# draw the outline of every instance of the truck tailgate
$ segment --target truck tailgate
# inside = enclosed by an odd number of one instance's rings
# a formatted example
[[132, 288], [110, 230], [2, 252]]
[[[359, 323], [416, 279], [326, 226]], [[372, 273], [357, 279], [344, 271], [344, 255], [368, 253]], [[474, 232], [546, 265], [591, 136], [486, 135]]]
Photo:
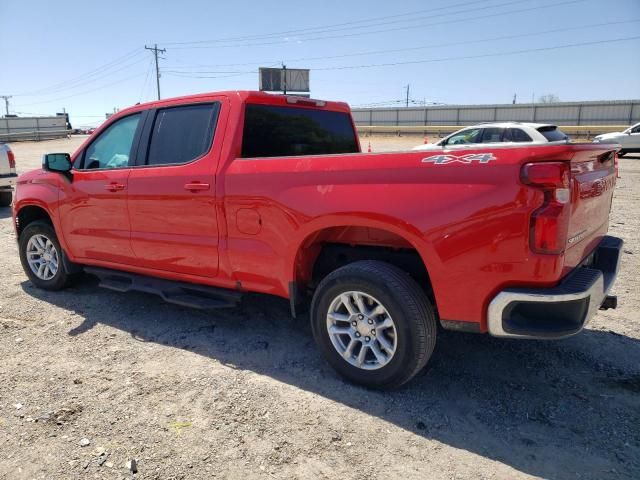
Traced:
[[614, 150], [597, 149], [577, 151], [571, 161], [571, 209], [565, 254], [565, 269], [571, 269], [581, 263], [585, 257], [589, 255], [607, 232], [611, 206], [616, 179], [614, 160], [615, 156]]

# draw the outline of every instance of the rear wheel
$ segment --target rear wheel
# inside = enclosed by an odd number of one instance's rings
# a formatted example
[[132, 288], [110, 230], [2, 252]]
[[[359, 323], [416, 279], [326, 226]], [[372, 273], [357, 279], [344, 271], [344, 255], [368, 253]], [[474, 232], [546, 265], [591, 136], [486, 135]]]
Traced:
[[62, 250], [54, 230], [48, 222], [42, 221], [34, 221], [26, 226], [19, 238], [19, 252], [22, 265], [25, 272], [33, 284], [40, 288], [47, 290], [59, 290], [65, 288], [71, 280], [71, 276], [65, 271], [62, 260]]
[[12, 192], [10, 191], [0, 191], [0, 207], [6, 207], [11, 205], [12, 199]]
[[398, 387], [408, 381], [425, 366], [435, 347], [437, 323], [433, 309], [425, 294], [407, 273], [390, 264], [377, 261], [359, 261], [340, 268], [328, 275], [320, 284], [314, 295], [311, 312], [313, 334], [324, 356], [337, 372], [348, 380], [371, 388], [390, 389]]

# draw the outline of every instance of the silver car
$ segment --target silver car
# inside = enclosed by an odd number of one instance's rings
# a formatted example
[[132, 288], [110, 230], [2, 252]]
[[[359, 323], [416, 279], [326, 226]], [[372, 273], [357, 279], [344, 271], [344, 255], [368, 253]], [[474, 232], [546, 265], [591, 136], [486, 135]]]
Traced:
[[615, 144], [620, 144], [622, 148], [618, 153], [619, 158], [628, 153], [640, 153], [640, 123], [638, 123], [621, 132], [614, 132], [596, 136], [593, 140], [594, 143]]

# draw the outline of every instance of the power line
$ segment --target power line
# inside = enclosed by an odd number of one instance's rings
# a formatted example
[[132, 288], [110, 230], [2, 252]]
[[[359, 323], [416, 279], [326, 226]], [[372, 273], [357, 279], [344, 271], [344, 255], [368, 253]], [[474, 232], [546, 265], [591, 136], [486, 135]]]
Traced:
[[[254, 35], [248, 35], [236, 37], [228, 37], [216, 39], [179, 42], [163, 42], [167, 45], [177, 45], [175, 46], [187, 45], [213, 43], [222, 43], [248, 41], [257, 40], [294, 34], [313, 34], [357, 28], [367, 28], [378, 24], [359, 26], [361, 27], [353, 27], [353, 25], [374, 22], [380, 20], [385, 20], [424, 13], [430, 13], [443, 10], [448, 10], [449, 12], [441, 15], [450, 15], [460, 12], [450, 12], [451, 9], [480, 3], [484, 5], [484, 8], [492, 8], [503, 5], [487, 5], [487, 0], [476, 0], [427, 9], [422, 9], [399, 14], [382, 16], [359, 20], [300, 29], [283, 31]], [[402, 22], [408, 20], [397, 20], [390, 22], [384, 22], [383, 24]], [[509, 3], [527, 3], [521, 0]], [[418, 17], [421, 18], [430, 18], [432, 15], [428, 17]], [[415, 21], [415, 18], [408, 21]], [[334, 27], [344, 27], [336, 29]]]
[[[395, 100], [391, 100], [361, 104], [350, 105], [355, 108], [376, 107], [391, 107], [405, 103], [406, 103], [406, 99], [399, 99]], [[409, 103], [417, 104], [422, 106], [433, 105], [446, 105], [442, 102], [438, 102], [418, 101], [410, 98]]]
[[161, 99], [160, 88], [160, 75], [158, 63], [158, 52], [165, 53], [167, 49], [159, 49], [156, 43], [154, 47], [148, 47], [145, 45], [144, 49], [149, 50], [154, 52], [155, 64], [156, 75], [157, 87], [157, 95], [159, 101]]
[[[403, 52], [439, 48], [453, 46], [471, 45], [479, 43], [537, 36], [553, 33], [566, 32], [594, 28], [640, 22], [640, 19], [598, 23], [567, 28], [565, 27], [556, 29], [518, 34], [506, 35], [466, 41], [459, 41], [446, 43], [432, 44], [414, 47], [359, 52], [326, 56], [296, 58], [284, 60], [288, 63], [297, 62], [310, 62], [320, 60], [343, 58]], [[219, 67], [238, 66], [261, 65], [268, 63], [273, 63], [277, 64], [280, 62], [264, 60], [251, 62], [231, 64], [200, 64], [188, 68], [207, 67]], [[225, 71], [196, 71], [162, 70], [166, 72], [185, 74], [228, 73], [244, 73], [239, 71], [235, 72]], [[189, 67], [172, 66], [168, 66], [173, 69], [180, 68], [185, 69]]]
[[190, 74], [209, 73], [224, 74], [228, 74], [247, 73], [247, 71], [246, 70], [238, 71], [186, 71], [172, 70], [168, 70], [163, 68], [162, 73], [172, 73], [179, 74], [175, 76], [179, 76], [182, 74]]
[[[473, 21], [526, 12], [543, 9], [547, 9], [551, 7], [556, 8], [560, 6], [581, 3], [589, 0], [567, 0], [567, 1], [541, 5], [514, 10], [483, 15], [475, 15], [475, 16], [422, 24], [398, 27], [362, 32], [304, 38], [304, 42], [340, 38], [345, 38], [397, 31], [405, 31], [409, 29], [422, 28], [433, 26], [444, 25]], [[230, 45], [201, 46], [185, 47], [174, 47], [174, 49], [228, 48], [272, 45], [286, 43], [291, 43], [287, 40], [282, 41], [253, 43]], [[515, 4], [524, 2], [518, 1], [509, 3]]]
[[35, 102], [24, 104], [19, 105], [18, 108], [26, 106], [37, 105], [51, 103], [83, 95], [97, 91], [102, 90], [113, 85], [119, 84], [132, 79], [142, 76], [144, 72], [139, 73], [131, 76], [125, 77], [117, 81], [109, 83], [93, 89], [62, 97], [50, 100]]
[[141, 102], [142, 101], [144, 92], [145, 92], [150, 73], [153, 65], [153, 60], [150, 60], [148, 66], [140, 93], [139, 98], [139, 102]]
[[[535, 52], [546, 51], [596, 45], [613, 43], [636, 40], [640, 39], [640, 36], [633, 36], [620, 38], [568, 44], [558, 45], [552, 46], [493, 53], [452, 57], [446, 57], [409, 61], [371, 64], [340, 66], [331, 66], [314, 68], [315, 71], [323, 71], [340, 70], [396, 66], [429, 63], [444, 62], [451, 61], [504, 56]], [[189, 78], [226, 78], [223, 76], [210, 76], [180, 75]], [[233, 76], [257, 73], [257, 70], [250, 70]]]
[[162, 72], [170, 76], [185, 78], [201, 78], [212, 79], [227, 78], [240, 76], [250, 74], [254, 74], [258, 73], [258, 70], [249, 70], [251, 71], [236, 72], [238, 73], [227, 75], [218, 75], [214, 76], [204, 75], [186, 75], [188, 74], [183, 75], [178, 73], [172, 73]]
[[122, 71], [127, 70], [141, 63], [145, 59], [136, 59], [135, 61], [127, 63], [115, 69], [108, 69], [100, 72], [100, 75], [94, 78], [89, 78], [83, 81], [74, 83], [67, 86], [49, 91], [45, 93], [30, 95], [28, 96], [41, 97], [45, 97], [58, 94], [65, 92], [78, 90], [77, 88], [87, 85], [93, 84], [102, 81], [105, 75], [105, 71], [110, 76]]
[[75, 88], [75, 84], [82, 81], [86, 78], [98, 75], [108, 70], [112, 67], [123, 63], [142, 53], [136, 49], [101, 66], [72, 78], [49, 86], [30, 91], [19, 93], [14, 96], [33, 96], [46, 95], [52, 93], [40, 93], [52, 90], [55, 92], [69, 88]]
[[530, 49], [526, 49], [504, 52], [465, 56], [451, 57], [446, 57], [435, 59], [422, 60], [375, 64], [355, 65], [351, 66], [325, 67], [316, 68], [313, 70], [338, 70], [395, 66], [448, 61], [455, 60], [472, 59], [501, 56], [513, 55], [517, 54], [552, 50], [612, 43], [636, 40], [640, 39], [640, 36], [620, 38], [578, 43], [568, 44]]
[[[208, 78], [210, 79], [227, 78], [245, 75], [248, 74], [254, 74], [258, 72], [257, 70], [250, 70], [227, 72], [222, 72], [218, 71], [214, 72], [201, 72], [204, 73], [209, 73], [224, 74], [222, 75], [210, 76], [206, 76], [194, 75], [191, 73], [199, 73], [197, 72], [180, 72], [163, 70], [163, 73], [167, 74], [167, 75], [185, 78]], [[267, 65], [267, 67], [273, 67], [284, 64], [281, 62], [274, 62]]]

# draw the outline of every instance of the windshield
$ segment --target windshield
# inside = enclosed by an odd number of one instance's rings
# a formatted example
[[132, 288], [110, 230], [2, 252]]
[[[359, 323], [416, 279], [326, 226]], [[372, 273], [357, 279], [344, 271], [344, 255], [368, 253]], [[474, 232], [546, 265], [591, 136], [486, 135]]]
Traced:
[[633, 133], [640, 133], [640, 123], [636, 124], [623, 131], [622, 133], [628, 134]]

